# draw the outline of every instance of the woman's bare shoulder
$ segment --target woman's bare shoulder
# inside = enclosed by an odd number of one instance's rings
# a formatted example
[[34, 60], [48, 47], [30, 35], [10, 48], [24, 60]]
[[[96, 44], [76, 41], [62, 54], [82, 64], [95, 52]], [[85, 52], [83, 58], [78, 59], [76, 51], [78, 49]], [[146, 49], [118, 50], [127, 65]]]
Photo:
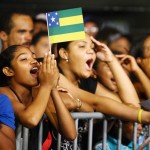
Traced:
[[15, 95], [14, 94], [10, 89], [8, 86], [4, 86], [6, 87], [0, 87], [0, 94], [3, 94], [9, 97], [10, 101], [12, 101], [16, 100], [19, 101], [17, 100]]

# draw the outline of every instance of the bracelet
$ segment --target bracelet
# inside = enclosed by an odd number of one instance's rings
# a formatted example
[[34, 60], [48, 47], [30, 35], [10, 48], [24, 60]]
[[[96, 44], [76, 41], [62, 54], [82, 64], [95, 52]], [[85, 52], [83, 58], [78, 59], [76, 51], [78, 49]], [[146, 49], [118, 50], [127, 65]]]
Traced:
[[81, 100], [79, 99], [74, 99], [77, 101], [77, 105], [79, 103], [78, 107], [75, 109], [79, 110], [81, 108], [82, 104]]
[[142, 115], [143, 109], [140, 109], [138, 112], [138, 121], [141, 125], [142, 121]]

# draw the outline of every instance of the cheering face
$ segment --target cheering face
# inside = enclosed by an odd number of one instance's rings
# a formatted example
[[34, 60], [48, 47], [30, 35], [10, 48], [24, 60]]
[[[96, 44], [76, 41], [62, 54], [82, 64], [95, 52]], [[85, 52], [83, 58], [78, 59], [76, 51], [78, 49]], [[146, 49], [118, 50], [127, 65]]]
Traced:
[[28, 47], [30, 46], [32, 38], [33, 30], [33, 22], [31, 18], [29, 17], [31, 16], [21, 15], [15, 14], [17, 15], [12, 16], [13, 24], [10, 34], [8, 36], [8, 46], [15, 45], [24, 45]]
[[90, 77], [90, 76], [92, 72], [93, 63], [94, 63], [96, 56], [94, 49], [94, 45], [91, 40], [89, 36], [87, 34], [86, 37], [84, 40], [80, 40], [74, 41], [69, 44], [67, 52], [68, 52], [68, 65], [71, 73], [78, 78], [86, 78]]
[[19, 84], [26, 85], [24, 86], [31, 87], [36, 86], [38, 83], [37, 79], [38, 75], [39, 67], [39, 63], [33, 58], [35, 57], [33, 53], [27, 48], [23, 46], [21, 46], [16, 50], [15, 55], [11, 63], [12, 65], [13, 76], [12, 77], [13, 82], [15, 82]]
[[106, 64], [108, 63], [103, 62], [99, 62], [96, 70], [96, 74], [98, 78], [104, 86], [108, 88], [110, 90], [114, 92], [117, 92], [118, 90], [116, 82], [112, 73], [108, 65]]
[[130, 50], [131, 44], [130, 43], [126, 38], [122, 37], [113, 42], [109, 45], [110, 49], [118, 51], [124, 54], [128, 54]]

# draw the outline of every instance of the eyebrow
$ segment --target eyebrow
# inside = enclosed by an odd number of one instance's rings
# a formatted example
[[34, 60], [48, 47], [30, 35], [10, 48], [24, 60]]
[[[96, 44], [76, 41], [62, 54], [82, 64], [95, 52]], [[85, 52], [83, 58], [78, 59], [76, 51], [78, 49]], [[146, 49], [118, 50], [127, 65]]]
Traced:
[[[20, 54], [15, 58], [19, 58], [20, 56], [25, 54], [26, 55], [29, 53], [24, 52]], [[35, 53], [33, 52], [31, 52], [33, 57], [34, 54], [35, 56]]]
[[22, 55], [26, 54], [28, 53], [23, 53], [19, 54], [16, 58], [18, 58]]

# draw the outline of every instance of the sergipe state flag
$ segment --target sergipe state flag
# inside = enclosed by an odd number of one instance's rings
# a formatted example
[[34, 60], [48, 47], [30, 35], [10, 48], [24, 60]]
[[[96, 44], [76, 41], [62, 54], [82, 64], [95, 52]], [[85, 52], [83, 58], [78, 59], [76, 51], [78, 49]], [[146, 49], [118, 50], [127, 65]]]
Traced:
[[80, 8], [72, 8], [74, 9], [69, 9], [65, 10], [55, 11], [46, 13], [47, 18], [48, 34], [50, 39], [50, 43], [56, 43], [68, 41], [83, 39], [85, 38], [84, 25], [83, 20], [82, 9]]

